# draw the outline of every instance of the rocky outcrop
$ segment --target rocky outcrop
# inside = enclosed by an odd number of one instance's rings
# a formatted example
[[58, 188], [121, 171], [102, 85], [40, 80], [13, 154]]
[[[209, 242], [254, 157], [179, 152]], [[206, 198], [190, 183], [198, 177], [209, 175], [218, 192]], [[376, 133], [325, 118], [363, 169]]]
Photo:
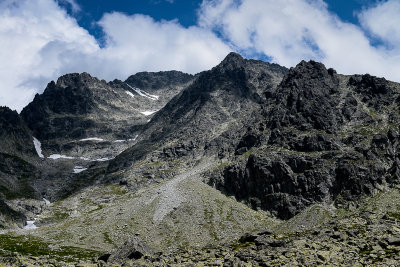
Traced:
[[194, 79], [194, 76], [189, 74], [178, 71], [163, 71], [159, 72], [140, 72], [127, 78], [125, 82], [133, 86], [144, 90], [152, 93], [156, 93], [165, 94], [168, 89], [174, 90], [173, 89], [186, 84], [190, 82]]
[[[329, 203], [341, 200], [353, 201], [363, 195], [373, 195], [388, 184], [396, 184], [398, 180], [398, 138], [399, 126], [395, 119], [398, 115], [398, 105], [394, 102], [400, 91], [398, 86], [383, 79], [367, 75], [346, 77], [339, 75], [332, 69], [327, 69], [321, 63], [304, 61], [289, 71], [275, 91], [266, 90], [267, 99], [264, 108], [264, 121], [258, 124], [265, 123], [268, 138], [258, 139], [254, 136], [244, 135], [238, 145], [237, 154], [237, 158], [232, 158], [230, 162], [235, 162], [224, 169], [221, 175], [211, 176], [209, 183], [228, 194], [234, 195], [237, 199], [246, 201], [252, 207], [267, 210], [282, 219], [289, 219], [313, 203]], [[244, 161], [240, 155], [251, 147], [255, 147]]]
[[7, 107], [0, 107], [0, 152], [15, 155], [26, 159], [32, 157], [36, 155], [35, 149], [34, 147], [32, 134], [19, 115], [16, 111], [12, 111]]
[[19, 212], [14, 210], [7, 205], [4, 201], [0, 199], [0, 230], [6, 228], [14, 227], [17, 226], [21, 228], [26, 224], [26, 220], [27, 220], [26, 216]]
[[122, 245], [109, 253], [100, 256], [99, 260], [102, 260], [108, 263], [112, 263], [125, 262], [129, 260], [136, 260], [140, 259], [145, 256], [151, 256], [155, 253], [138, 237], [134, 237], [129, 239]]

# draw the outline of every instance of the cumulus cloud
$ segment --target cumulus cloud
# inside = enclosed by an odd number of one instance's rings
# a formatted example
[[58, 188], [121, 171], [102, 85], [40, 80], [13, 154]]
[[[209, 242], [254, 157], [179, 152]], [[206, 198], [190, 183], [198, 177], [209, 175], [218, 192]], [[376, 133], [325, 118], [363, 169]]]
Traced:
[[72, 51], [79, 50], [85, 53], [90, 53], [98, 49], [95, 39], [87, 33], [87, 31], [79, 27], [75, 20], [69, 17], [64, 10], [60, 9], [54, 1], [21, 1], [5, 0], [0, 3], [0, 62], [0, 78], [1, 82], [0, 89], [0, 105], [6, 105], [19, 110], [30, 101], [35, 93], [40, 90], [38, 86], [43, 87], [43, 81], [47, 80], [60, 72], [57, 70], [61, 67], [59, 58], [67, 51]]
[[373, 8], [365, 10], [358, 15], [361, 24], [370, 34], [379, 39], [385, 44], [387, 45], [387, 49], [400, 50], [400, 31], [399, 27], [400, 23], [400, 2], [392, 0], [385, 2], [379, 3]]
[[81, 8], [79, 4], [77, 4], [75, 0], [59, 0], [60, 2], [69, 4], [73, 13], [77, 13], [81, 11]]
[[[400, 81], [400, 36], [399, 23], [400, 3], [396, 0], [382, 1], [367, 9], [362, 10], [358, 15], [360, 26], [343, 22], [335, 15], [329, 12], [326, 3], [320, 0], [203, 0], [198, 13], [198, 24], [191, 27], [184, 27], [177, 21], [156, 21], [151, 17], [139, 14], [129, 15], [116, 12], [105, 14], [97, 23], [103, 30], [105, 38], [104, 46], [100, 47], [95, 39], [58, 5], [56, 0], [0, 0], [0, 70], [0, 105], [7, 105], [14, 109], [21, 110], [33, 97], [35, 93], [42, 92], [48, 82], [66, 73], [86, 71], [102, 79], [111, 80], [115, 78], [123, 79], [139, 71], [179, 70], [194, 73], [213, 67], [221, 61], [230, 50], [235, 50], [249, 57], [264, 55], [283, 66], [293, 66], [301, 60], [313, 59], [320, 61], [342, 73], [368, 73]], [[57, 0], [67, 2], [76, 13], [80, 9], [75, 0]]]
[[343, 73], [363, 73], [367, 72], [400, 81], [400, 57], [386, 48], [372, 46], [366, 32], [369, 31], [382, 39], [385, 43], [389, 42], [398, 47], [398, 43], [400, 31], [397, 26], [400, 20], [398, 16], [400, 4], [396, 1], [380, 2], [375, 6], [358, 14], [364, 28], [348, 23], [343, 22], [335, 15], [329, 12], [326, 4], [321, 0], [310, 1], [304, 0], [283, 0], [279, 1], [271, 0], [204, 0], [199, 15], [199, 22], [201, 26], [220, 33], [227, 40], [238, 50], [249, 55], [259, 53], [269, 56], [273, 61], [286, 66], [292, 66], [304, 59], [313, 59], [321, 61]]
[[[165, 21], [157, 22], [148, 16], [140, 15], [129, 16], [119, 13], [105, 14], [98, 24], [103, 28], [106, 38], [105, 47], [100, 48], [94, 37], [78, 25], [75, 19], [71, 17], [53, 0], [5, 0], [0, 3], [0, 75], [2, 82], [0, 86], [0, 105], [7, 105], [14, 109], [21, 110], [33, 97], [35, 93], [42, 92], [48, 82], [65, 73], [86, 71], [102, 79], [111, 80], [115, 78], [124, 79], [128, 76], [137, 72], [147, 70], [151, 71], [168, 70], [174, 69], [194, 73], [210, 68], [219, 62], [231, 50], [215, 34], [196, 26], [185, 28], [176, 21]], [[71, 4], [76, 1], [68, 0]]]

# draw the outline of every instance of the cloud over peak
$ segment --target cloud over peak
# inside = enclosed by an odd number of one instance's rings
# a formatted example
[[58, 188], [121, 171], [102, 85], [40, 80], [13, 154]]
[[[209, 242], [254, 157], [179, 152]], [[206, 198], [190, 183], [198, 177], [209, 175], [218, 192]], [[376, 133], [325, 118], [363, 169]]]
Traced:
[[[47, 82], [69, 72], [88, 72], [102, 79], [110, 80], [116, 78], [123, 79], [139, 71], [179, 70], [194, 73], [210, 68], [220, 62], [231, 49], [249, 56], [260, 55], [282, 65], [290, 67], [302, 60], [314, 59], [336, 69], [342, 73], [369, 73], [400, 81], [400, 36], [399, 23], [400, 3], [395, 0], [379, 2], [374, 6], [363, 10], [357, 15], [360, 22], [359, 26], [341, 21], [337, 16], [329, 12], [326, 3], [321, 0], [204, 0], [198, 12], [198, 24], [190, 27], [184, 27], [177, 21], [156, 21], [151, 17], [141, 14], [128, 15], [116, 12], [107, 13], [97, 22], [104, 32], [105, 40], [104, 46], [100, 47], [94, 37], [84, 29], [54, 0], [3, 0], [0, 4], [0, 59], [2, 63], [0, 67], [0, 105], [7, 105], [14, 109], [21, 110], [33, 97], [36, 92], [42, 92]], [[59, 0], [69, 4], [72, 10], [78, 13], [80, 9], [75, 0]]]

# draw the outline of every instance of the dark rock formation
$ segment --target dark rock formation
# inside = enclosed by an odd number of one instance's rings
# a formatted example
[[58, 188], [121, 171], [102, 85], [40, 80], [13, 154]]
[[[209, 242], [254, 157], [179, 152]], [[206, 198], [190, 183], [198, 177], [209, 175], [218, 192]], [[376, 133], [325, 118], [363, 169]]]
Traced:
[[144, 90], [153, 93], [157, 93], [159, 90], [161, 94], [165, 94], [166, 89], [172, 89], [183, 85], [188, 83], [194, 79], [193, 75], [188, 74], [177, 71], [163, 71], [159, 72], [140, 72], [127, 78], [125, 82], [133, 86]]
[[11, 110], [7, 107], [0, 107], [0, 152], [20, 156], [18, 157], [29, 158], [36, 155], [36, 152], [33, 143], [33, 138], [30, 131], [21, 118], [17, 112]]
[[136, 260], [141, 258], [144, 256], [150, 256], [154, 254], [152, 250], [138, 237], [134, 237], [129, 239], [122, 245], [117, 249], [110, 252], [109, 255], [104, 255], [100, 258], [107, 262], [112, 263], [122, 262], [128, 260]]
[[[361, 194], [372, 195], [388, 182], [392, 184], [399, 179], [397, 146], [399, 142], [398, 137], [398, 122], [393, 119], [398, 117], [398, 104], [393, 105], [400, 92], [398, 86], [383, 79], [367, 75], [346, 77], [339, 75], [332, 69], [326, 69], [321, 63], [304, 61], [290, 70], [276, 90], [266, 90], [267, 99], [263, 109], [264, 121], [269, 137], [260, 142], [256, 137], [244, 133], [235, 153], [240, 156], [257, 142], [260, 149], [253, 149], [246, 160], [231, 159], [234, 163], [225, 168], [220, 176], [211, 176], [210, 183], [228, 194], [232, 194], [240, 200], [245, 200], [250, 206], [267, 210], [280, 218], [289, 219], [311, 204], [317, 202], [328, 202], [343, 200], [356, 200]], [[366, 107], [359, 104], [360, 101], [366, 103]]]

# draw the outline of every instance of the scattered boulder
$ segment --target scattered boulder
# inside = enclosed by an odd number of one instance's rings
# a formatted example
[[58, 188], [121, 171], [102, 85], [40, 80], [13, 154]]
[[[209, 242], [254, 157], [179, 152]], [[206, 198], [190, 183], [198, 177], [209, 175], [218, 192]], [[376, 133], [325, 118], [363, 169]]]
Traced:
[[136, 260], [141, 258], [146, 255], [149, 256], [154, 254], [152, 250], [148, 247], [144, 241], [138, 237], [132, 237], [134, 238], [129, 238], [125, 243], [115, 250], [111, 251], [109, 257], [105, 254], [101, 256], [103, 259], [107, 259], [106, 263], [107, 262], [116, 262], [130, 260]]

